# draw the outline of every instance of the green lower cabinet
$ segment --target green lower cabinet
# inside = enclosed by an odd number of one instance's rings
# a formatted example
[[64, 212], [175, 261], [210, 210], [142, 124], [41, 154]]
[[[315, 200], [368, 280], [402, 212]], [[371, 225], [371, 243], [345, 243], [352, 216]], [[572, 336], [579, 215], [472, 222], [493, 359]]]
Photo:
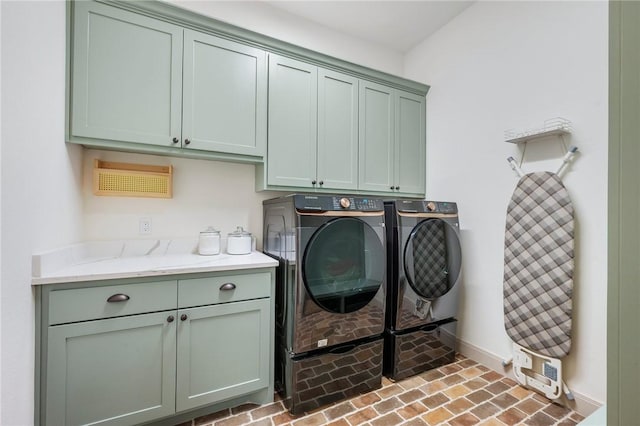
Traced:
[[46, 425], [131, 425], [170, 415], [175, 411], [176, 321], [168, 322], [167, 318], [176, 313], [173, 311], [54, 326], [49, 327], [48, 336], [46, 403]]
[[151, 278], [116, 280], [93, 283], [69, 283], [46, 285], [36, 287], [36, 355], [36, 403], [35, 424], [51, 426], [76, 425], [126, 426], [140, 424], [171, 425], [246, 403], [263, 404], [273, 402], [273, 328], [275, 271], [271, 268], [181, 275], [161, 281]]
[[179, 310], [178, 315], [181, 320], [178, 326], [177, 378], [176, 410], [181, 411], [250, 393], [269, 386], [269, 369], [270, 303], [268, 298]]

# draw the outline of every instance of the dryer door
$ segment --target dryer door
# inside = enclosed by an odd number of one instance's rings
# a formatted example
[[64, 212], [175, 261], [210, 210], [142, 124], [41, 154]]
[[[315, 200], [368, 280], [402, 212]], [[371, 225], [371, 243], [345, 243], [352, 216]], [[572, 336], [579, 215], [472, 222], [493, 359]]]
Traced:
[[431, 218], [418, 223], [413, 229], [404, 248], [404, 270], [407, 281], [414, 292], [421, 298], [432, 301], [447, 294], [454, 286], [459, 276], [461, 267], [461, 249], [459, 240], [456, 232], [452, 226], [440, 218]]
[[385, 250], [379, 236], [373, 228], [362, 220], [350, 217], [340, 217], [326, 223], [315, 232], [306, 246], [302, 264], [302, 275], [306, 290], [313, 301], [325, 311], [342, 314], [351, 313], [359, 310], [371, 302], [384, 282], [385, 266]]

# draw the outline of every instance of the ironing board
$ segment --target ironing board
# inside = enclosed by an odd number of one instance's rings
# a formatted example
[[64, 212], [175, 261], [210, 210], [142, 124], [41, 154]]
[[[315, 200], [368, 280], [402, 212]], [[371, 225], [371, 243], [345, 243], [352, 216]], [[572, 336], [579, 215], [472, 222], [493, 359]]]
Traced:
[[571, 400], [572, 395], [562, 380], [562, 365], [560, 359], [569, 353], [571, 345], [573, 276], [574, 260], [574, 212], [570, 197], [558, 174], [550, 172], [539, 172], [524, 174], [517, 168], [520, 178], [507, 209], [505, 232], [504, 271], [504, 314], [505, 330], [513, 342], [513, 362], [515, 375], [520, 383], [543, 393], [552, 400], [561, 396], [563, 389]]
[[508, 206], [505, 233], [504, 308], [505, 327], [508, 335], [514, 342], [549, 357], [562, 358], [568, 354], [571, 347], [572, 303], [574, 253], [574, 232], [573, 209], [568, 193], [558, 176], [550, 172], [538, 172], [525, 175], [520, 179]]

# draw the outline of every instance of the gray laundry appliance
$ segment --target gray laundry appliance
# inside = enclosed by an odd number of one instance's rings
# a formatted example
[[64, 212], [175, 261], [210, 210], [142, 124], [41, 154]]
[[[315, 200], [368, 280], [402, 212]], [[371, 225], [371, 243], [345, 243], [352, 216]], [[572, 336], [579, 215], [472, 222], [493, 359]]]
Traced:
[[287, 408], [295, 415], [380, 387], [382, 375], [384, 318], [386, 282], [386, 255], [383, 200], [366, 197], [294, 194], [289, 196], [263, 201], [264, 229], [263, 252], [279, 261], [276, 274], [275, 387], [280, 393]]
[[460, 286], [461, 252], [457, 203], [419, 200], [386, 200], [385, 205], [385, 218], [387, 237], [387, 281], [388, 285], [385, 330], [384, 375], [393, 380], [399, 380], [451, 362], [455, 358], [457, 313]]

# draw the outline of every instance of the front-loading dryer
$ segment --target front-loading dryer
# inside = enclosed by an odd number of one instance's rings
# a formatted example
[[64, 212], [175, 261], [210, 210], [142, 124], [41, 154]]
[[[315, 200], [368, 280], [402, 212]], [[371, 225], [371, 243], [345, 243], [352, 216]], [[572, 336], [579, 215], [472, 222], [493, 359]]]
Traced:
[[386, 279], [386, 252], [383, 200], [366, 197], [298, 194], [264, 201], [264, 252], [279, 260], [276, 282], [276, 353], [275, 382], [286, 406], [292, 413], [297, 414], [380, 387], [382, 374]]
[[461, 251], [457, 203], [416, 200], [385, 200], [385, 220], [387, 227], [387, 276], [388, 286], [385, 335], [385, 375], [391, 379], [398, 380], [453, 361], [455, 354], [455, 341], [458, 303], [460, 286]]

